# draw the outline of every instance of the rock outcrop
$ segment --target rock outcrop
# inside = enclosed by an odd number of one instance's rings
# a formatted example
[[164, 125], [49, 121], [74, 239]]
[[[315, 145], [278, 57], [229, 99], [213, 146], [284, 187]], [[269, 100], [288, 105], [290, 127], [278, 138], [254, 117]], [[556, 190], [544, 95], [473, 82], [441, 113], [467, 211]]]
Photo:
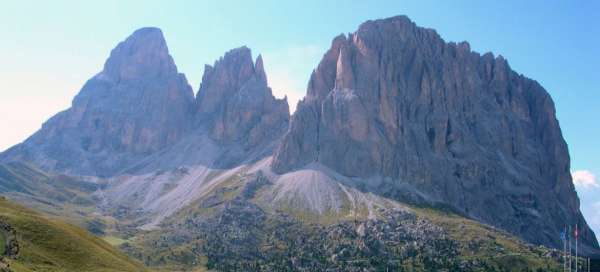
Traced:
[[143, 28], [136, 31], [112, 51], [101, 72], [88, 81], [74, 99], [70, 108], [57, 114], [45, 123], [41, 129], [23, 143], [12, 148], [0, 156], [2, 160], [11, 160], [20, 159], [33, 162], [45, 169], [62, 172], [101, 176], [110, 176], [143, 156], [160, 150], [173, 144], [182, 138], [189, 126], [189, 119], [193, 117], [194, 94], [184, 75], [179, 73], [168, 51], [162, 32], [156, 28]]
[[[1, 245], [3, 247], [2, 252], [0, 256], [0, 272], [10, 272], [14, 271], [10, 268], [10, 263], [7, 259], [16, 259], [19, 254], [19, 243], [17, 239], [17, 235], [16, 231], [7, 221], [4, 217], [0, 217], [0, 236], [5, 244]], [[4, 200], [4, 197], [1, 199]]]
[[[569, 154], [556, 117], [552, 99], [539, 83], [513, 71], [502, 56], [495, 57], [490, 53], [481, 55], [471, 50], [468, 43], [445, 43], [434, 30], [418, 27], [405, 16], [366, 22], [354, 33], [336, 38], [311, 77], [306, 96], [300, 103], [291, 121], [290, 129], [274, 157], [272, 165], [275, 171], [281, 173], [301, 168], [313, 162], [322, 164], [348, 177], [362, 179], [367, 189], [397, 199], [414, 202], [447, 205], [458, 212], [509, 231], [529, 241], [545, 245], [560, 246], [559, 232], [564, 225], [579, 223], [583, 244], [590, 248], [598, 248], [598, 243], [579, 210], [579, 202], [570, 177]], [[419, 192], [419, 198], [405, 193], [403, 184], [408, 184]]]
[[2, 253], [2, 257], [5, 257], [13, 259], [17, 258], [19, 254], [19, 249], [20, 249], [16, 231], [7, 221], [5, 217], [0, 217], [0, 234], [2, 237], [4, 242], [3, 249]]

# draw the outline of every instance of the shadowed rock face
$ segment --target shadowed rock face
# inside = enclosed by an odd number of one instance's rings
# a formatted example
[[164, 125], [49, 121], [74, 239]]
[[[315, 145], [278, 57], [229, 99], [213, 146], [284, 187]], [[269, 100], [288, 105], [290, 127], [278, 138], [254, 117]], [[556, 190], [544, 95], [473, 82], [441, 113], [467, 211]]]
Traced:
[[289, 120], [289, 112], [287, 99], [276, 99], [267, 84], [267, 80], [263, 65], [262, 56], [258, 56], [255, 63], [253, 62], [250, 49], [246, 47], [241, 47], [228, 52], [212, 66], [206, 65], [201, 85], [197, 97], [197, 121], [200, 126], [207, 126], [212, 138], [222, 143], [241, 142], [249, 146], [253, 146], [268, 141], [274, 141], [280, 138], [287, 128]]
[[395, 198], [406, 198], [397, 184], [406, 181], [431, 198], [427, 199], [404, 199], [412, 201], [444, 203], [467, 215], [507, 230], [533, 242], [560, 247], [559, 231], [566, 224], [580, 222], [582, 239], [587, 246], [598, 248], [598, 244], [579, 210], [579, 202], [571, 182], [568, 150], [555, 117], [554, 104], [547, 92], [536, 82], [512, 71], [504, 58], [488, 53], [484, 55], [471, 51], [467, 43], [445, 43], [434, 30], [418, 27], [405, 16], [363, 23], [355, 33], [335, 38], [310, 80], [306, 97], [301, 101], [272, 164], [274, 170], [280, 173], [303, 167], [312, 162], [318, 162], [346, 176], [364, 178], [377, 176], [391, 178], [394, 182], [367, 185], [370, 189]]
[[169, 53], [161, 31], [156, 28], [144, 28], [136, 31], [112, 51], [101, 72], [88, 81], [74, 99], [71, 108], [59, 113], [46, 122], [41, 129], [23, 143], [7, 151], [2, 157], [15, 159], [19, 158], [36, 163], [46, 169], [90, 175], [108, 176], [114, 173], [140, 156], [162, 149], [178, 141], [187, 129], [187, 121], [192, 115], [194, 101], [193, 92], [184, 75], [179, 73]]

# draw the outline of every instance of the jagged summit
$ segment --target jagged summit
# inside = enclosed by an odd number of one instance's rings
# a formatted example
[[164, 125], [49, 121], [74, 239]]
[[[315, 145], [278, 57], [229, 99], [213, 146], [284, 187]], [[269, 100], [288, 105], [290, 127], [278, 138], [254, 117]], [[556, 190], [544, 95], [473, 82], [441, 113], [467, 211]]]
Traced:
[[105, 63], [103, 72], [116, 80], [121, 80], [134, 79], [143, 77], [150, 78], [170, 76], [177, 73], [177, 69], [172, 58], [169, 54], [168, 48], [162, 32], [159, 28], [149, 27], [138, 29], [115, 48], [111, 52], [110, 56]]
[[136, 31], [113, 49], [101, 72], [87, 81], [73, 100], [71, 108], [59, 113], [47, 121], [42, 128], [23, 143], [14, 147], [0, 155], [0, 160], [23, 160], [32, 162], [47, 170], [88, 175], [111, 176], [140, 158], [169, 146], [180, 140], [188, 129], [188, 121], [193, 111], [194, 97], [192, 90], [183, 74], [178, 73], [161, 31], [156, 28], [144, 28]]
[[213, 66], [206, 65], [199, 91], [197, 95], [198, 107], [199, 112], [204, 113], [211, 113], [220, 105], [222, 101], [228, 99], [228, 97], [237, 92], [245, 85], [251, 84], [256, 86], [255, 90], [268, 92], [266, 78], [262, 62], [262, 58], [257, 58], [256, 66], [252, 59], [251, 50], [245, 46], [226, 51], [225, 55], [215, 62]]
[[256, 76], [258, 81], [263, 82], [267, 82], [267, 77], [265, 72], [264, 67], [262, 56], [263, 55], [259, 54], [256, 59], [255, 64], [255, 70]]
[[229, 51], [212, 66], [206, 66], [201, 85], [197, 97], [197, 120], [202, 125], [208, 125], [214, 139], [224, 142], [239, 141], [243, 139], [252, 145], [268, 140], [273, 141], [277, 139], [287, 127], [289, 116], [289, 109], [286, 100], [276, 99], [268, 85], [262, 57], [258, 56], [255, 63], [252, 59], [251, 50], [244, 46]]

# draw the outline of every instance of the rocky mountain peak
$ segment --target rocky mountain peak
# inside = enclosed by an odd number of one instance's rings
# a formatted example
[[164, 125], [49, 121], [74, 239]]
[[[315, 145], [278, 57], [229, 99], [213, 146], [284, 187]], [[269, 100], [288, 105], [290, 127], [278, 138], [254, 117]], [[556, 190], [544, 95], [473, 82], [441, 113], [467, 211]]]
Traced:
[[[289, 112], [287, 101], [275, 98], [268, 86], [262, 56], [258, 56], [255, 63], [253, 61], [250, 49], [244, 46], [229, 51], [212, 66], [206, 66], [201, 86], [197, 96], [197, 103], [198, 107], [197, 120], [201, 125], [208, 126], [214, 139], [226, 142], [239, 141], [243, 139], [255, 144], [259, 141], [263, 142], [267, 139], [275, 140], [282, 133], [282, 129], [286, 128], [289, 117]], [[261, 140], [258, 135], [269, 136]]]
[[327, 93], [323, 90], [328, 90], [333, 89], [335, 80], [337, 73], [336, 67], [341, 46], [346, 42], [346, 37], [343, 33], [333, 39], [330, 49], [326, 52], [318, 66], [312, 73], [309, 81], [306, 98], [304, 98], [309, 100], [314, 99], [322, 99]]
[[240, 90], [245, 84], [253, 84], [263, 88], [255, 88], [261, 90], [265, 90], [267, 86], [266, 78], [262, 62], [262, 57], [256, 66], [253, 62], [250, 49], [244, 46], [229, 51], [212, 66], [206, 65], [201, 84], [197, 97], [198, 105], [198, 110], [202, 113], [209, 113], [213, 112], [226, 100], [232, 95]]
[[259, 54], [255, 62], [255, 73], [258, 81], [267, 83], [267, 77], [265, 72], [264, 67], [262, 56], [262, 55]]
[[[362, 180], [365, 188], [404, 201], [446, 205], [468, 216], [505, 229], [535, 243], [560, 246], [559, 232], [564, 222], [579, 222], [580, 227], [586, 224], [579, 210], [579, 203], [570, 178], [568, 150], [555, 116], [554, 104], [546, 91], [536, 82], [513, 71], [503, 57], [472, 52], [468, 43], [446, 43], [434, 30], [418, 27], [404, 15], [386, 19], [364, 22], [355, 33], [336, 37], [311, 77], [305, 99], [301, 101], [272, 163], [273, 169], [280, 174], [296, 170], [318, 163], [347, 177]], [[590, 229], [585, 225], [582, 231], [585, 244], [597, 248], [598, 244]]]
[[166, 42], [160, 29], [151, 27], [147, 27], [137, 30], [124, 41], [120, 43], [116, 48], [112, 50], [110, 56], [104, 66], [104, 73], [116, 80], [127, 80], [131, 79], [165, 77], [177, 74], [177, 69], [172, 58], [169, 54]]
[[70, 108], [55, 115], [46, 122], [41, 129], [23, 143], [12, 148], [1, 156], [0, 160], [22, 160], [29, 161], [47, 170], [89, 175], [108, 176], [115, 174], [136, 160], [173, 144], [183, 137], [189, 126], [189, 120], [192, 116], [194, 100], [193, 92], [184, 75], [178, 73], [161, 31], [156, 28], [143, 28], [136, 31], [113, 49], [101, 72], [87, 81], [74, 99]]

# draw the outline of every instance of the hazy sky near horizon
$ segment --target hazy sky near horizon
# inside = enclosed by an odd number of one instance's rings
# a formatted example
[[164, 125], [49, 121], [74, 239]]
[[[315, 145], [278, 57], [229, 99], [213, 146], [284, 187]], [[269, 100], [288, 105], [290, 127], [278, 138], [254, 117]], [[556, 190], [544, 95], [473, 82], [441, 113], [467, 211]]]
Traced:
[[548, 90], [555, 102], [564, 137], [569, 145], [573, 171], [577, 171], [578, 191], [582, 201], [582, 209], [589, 223], [600, 233], [600, 186], [595, 175], [600, 175], [600, 123], [600, 68], [600, 1], [590, 1], [334, 1], [195, 1], [10, 1], [0, 0], [0, 151], [20, 142], [37, 130], [44, 121], [59, 111], [66, 109], [85, 81], [100, 71], [112, 48], [139, 27], [154, 26], [161, 28], [180, 72], [185, 73], [192, 87], [197, 91], [205, 64], [211, 64], [229, 49], [245, 45], [252, 49], [254, 57], [259, 53], [263, 54], [269, 82], [277, 97], [288, 96], [292, 109], [304, 93], [309, 76], [336, 34], [353, 32], [363, 21], [404, 14], [421, 26], [433, 28], [447, 41], [468, 41], [474, 51], [502, 54], [516, 71], [538, 81]]

